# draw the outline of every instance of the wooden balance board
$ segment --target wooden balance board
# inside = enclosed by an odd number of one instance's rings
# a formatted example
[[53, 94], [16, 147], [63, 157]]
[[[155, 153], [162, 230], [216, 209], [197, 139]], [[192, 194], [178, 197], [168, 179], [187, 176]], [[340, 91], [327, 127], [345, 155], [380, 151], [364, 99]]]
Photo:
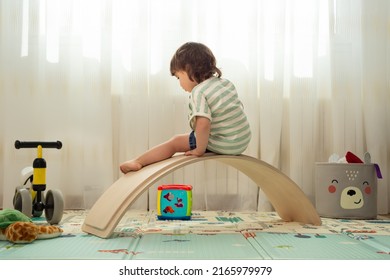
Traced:
[[214, 160], [235, 168], [253, 180], [263, 191], [279, 216], [285, 221], [292, 222], [297, 222], [315, 225], [321, 225], [321, 220], [314, 206], [297, 184], [279, 170], [263, 161], [244, 155], [234, 156], [226, 155], [206, 154], [200, 157], [180, 155], [176, 155], [166, 160], [149, 165], [136, 172], [130, 172], [126, 174], [109, 187], [96, 202], [90, 210], [83, 224], [82, 229], [84, 232], [92, 234], [102, 238], [109, 238], [127, 210], [138, 197], [160, 179], [180, 168], [198, 162], [209, 160]]

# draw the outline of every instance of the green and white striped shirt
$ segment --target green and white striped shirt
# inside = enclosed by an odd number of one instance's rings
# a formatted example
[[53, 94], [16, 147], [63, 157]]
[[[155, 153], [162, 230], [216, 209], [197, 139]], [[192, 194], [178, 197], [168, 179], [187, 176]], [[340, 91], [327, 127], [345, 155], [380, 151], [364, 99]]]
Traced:
[[211, 123], [211, 127], [208, 145], [207, 149], [213, 152], [221, 154], [236, 155], [240, 154], [246, 150], [251, 138], [251, 132], [248, 120], [243, 109], [243, 105], [238, 96], [235, 86], [229, 80], [213, 77], [194, 87], [189, 98], [189, 120], [191, 128], [195, 131], [195, 117], [200, 116], [208, 118]]

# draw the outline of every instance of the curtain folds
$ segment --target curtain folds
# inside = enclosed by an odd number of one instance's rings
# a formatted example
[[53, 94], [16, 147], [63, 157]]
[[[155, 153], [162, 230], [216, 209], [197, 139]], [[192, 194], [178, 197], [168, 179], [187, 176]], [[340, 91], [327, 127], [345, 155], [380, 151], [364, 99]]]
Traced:
[[[120, 177], [119, 164], [170, 138], [175, 134], [189, 132], [187, 117], [187, 93], [183, 92], [175, 78], [169, 75], [169, 62], [176, 49], [186, 41], [200, 41], [212, 49], [224, 76], [234, 83], [243, 102], [250, 121], [253, 137], [245, 154], [261, 159], [278, 168], [296, 182], [314, 203], [315, 199], [315, 162], [324, 162], [334, 152], [343, 157], [348, 150], [361, 157], [366, 151], [370, 152], [373, 161], [379, 164], [384, 178], [378, 181], [378, 213], [389, 213], [390, 209], [390, 131], [390, 3], [385, 0], [361, 0], [355, 1], [329, 0], [210, 0], [97, 0], [66, 1], [54, 0], [1, 0], [0, 9], [0, 207], [11, 207], [14, 190], [20, 183], [19, 175], [22, 168], [31, 164], [36, 155], [34, 149], [16, 150], [13, 145], [15, 140], [63, 141], [62, 150], [43, 149], [47, 164], [47, 188], [60, 188], [64, 195], [66, 208], [84, 208], [90, 196], [97, 196]], [[264, 194], [244, 175], [219, 163], [205, 162], [178, 170], [157, 183], [193, 184], [194, 209], [221, 210], [273, 210]], [[151, 209], [156, 208], [156, 188], [152, 188], [133, 204], [132, 208]]]

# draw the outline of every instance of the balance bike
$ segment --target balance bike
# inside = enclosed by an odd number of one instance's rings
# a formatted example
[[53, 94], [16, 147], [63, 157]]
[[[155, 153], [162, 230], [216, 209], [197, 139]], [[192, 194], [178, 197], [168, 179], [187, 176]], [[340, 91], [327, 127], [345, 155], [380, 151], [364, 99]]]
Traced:
[[47, 222], [51, 224], [58, 224], [62, 218], [64, 206], [64, 201], [62, 193], [58, 190], [48, 190], [46, 194], [44, 192], [46, 189], [46, 162], [42, 155], [42, 148], [52, 148], [61, 149], [63, 144], [59, 141], [55, 142], [38, 142], [32, 141], [22, 142], [18, 140], [15, 143], [15, 149], [26, 148], [37, 148], [37, 157], [33, 162], [33, 166], [26, 167], [21, 172], [21, 186], [16, 187], [13, 203], [14, 208], [20, 211], [29, 217], [40, 217], [44, 211]]

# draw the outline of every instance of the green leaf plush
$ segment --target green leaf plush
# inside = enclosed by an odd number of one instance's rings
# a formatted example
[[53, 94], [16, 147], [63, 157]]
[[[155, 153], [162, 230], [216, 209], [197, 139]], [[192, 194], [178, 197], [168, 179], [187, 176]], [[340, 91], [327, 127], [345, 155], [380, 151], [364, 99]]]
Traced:
[[4, 229], [8, 227], [10, 225], [16, 222], [32, 222], [32, 220], [24, 214], [21, 212], [15, 209], [2, 209], [4, 210], [0, 210], [0, 229]]

